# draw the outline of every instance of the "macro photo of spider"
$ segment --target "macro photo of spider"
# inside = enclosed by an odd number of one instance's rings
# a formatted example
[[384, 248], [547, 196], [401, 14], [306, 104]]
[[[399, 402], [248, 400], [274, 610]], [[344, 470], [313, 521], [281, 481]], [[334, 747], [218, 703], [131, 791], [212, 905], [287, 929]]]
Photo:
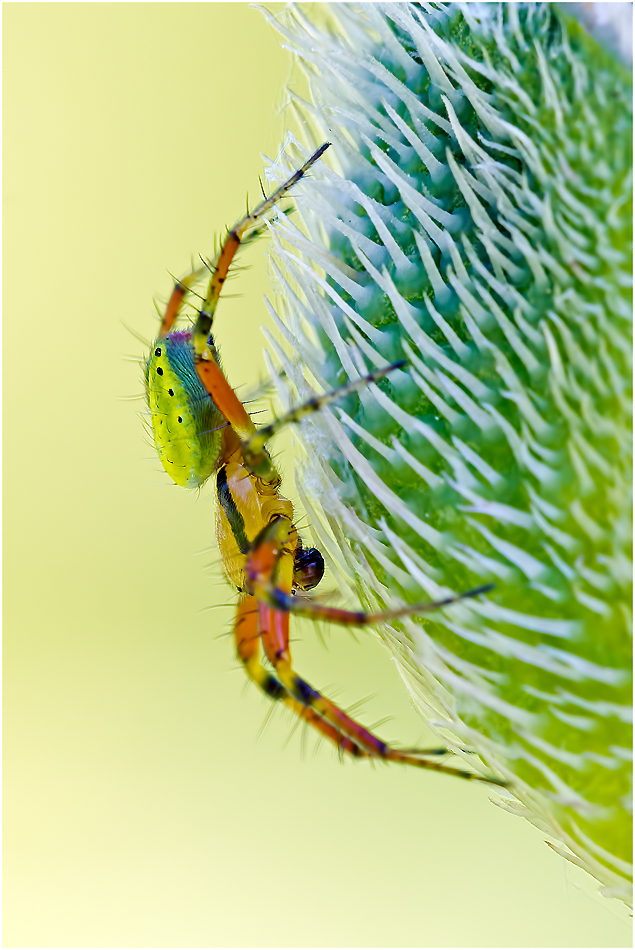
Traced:
[[[261, 228], [263, 219], [321, 157], [331, 143], [324, 143], [280, 186], [228, 230], [217, 255], [176, 282], [145, 367], [145, 383], [154, 441], [161, 463], [176, 485], [197, 489], [210, 477], [216, 478], [217, 540], [225, 575], [239, 594], [234, 630], [237, 655], [248, 677], [272, 700], [284, 704], [318, 732], [333, 742], [341, 753], [360, 758], [398, 762], [467, 779], [505, 786], [503, 781], [442, 764], [438, 759], [448, 752], [444, 749], [400, 750], [385, 743], [302, 679], [294, 670], [289, 645], [290, 616], [295, 615], [347, 626], [363, 627], [430, 612], [489, 591], [491, 584], [441, 600], [372, 613], [346, 610], [324, 605], [305, 596], [323, 579], [324, 561], [318, 549], [304, 546], [295, 526], [293, 504], [281, 494], [281, 479], [266, 445], [279, 430], [406, 365], [403, 361], [383, 367], [330, 392], [315, 397], [258, 429], [223, 373], [212, 331], [215, 312], [237, 250]], [[185, 303], [207, 272], [210, 276], [193, 327], [173, 329]]]

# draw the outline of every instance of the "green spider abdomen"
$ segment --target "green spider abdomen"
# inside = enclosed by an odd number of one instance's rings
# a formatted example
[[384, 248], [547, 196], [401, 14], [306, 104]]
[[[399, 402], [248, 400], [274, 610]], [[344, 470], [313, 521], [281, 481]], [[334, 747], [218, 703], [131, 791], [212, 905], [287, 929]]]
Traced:
[[205, 389], [196, 370], [191, 343], [191, 330], [170, 332], [165, 338], [156, 341], [146, 364], [146, 391], [156, 449], [165, 470], [178, 485], [192, 488], [199, 487], [214, 471], [219, 456], [222, 428], [225, 423], [224, 418]]

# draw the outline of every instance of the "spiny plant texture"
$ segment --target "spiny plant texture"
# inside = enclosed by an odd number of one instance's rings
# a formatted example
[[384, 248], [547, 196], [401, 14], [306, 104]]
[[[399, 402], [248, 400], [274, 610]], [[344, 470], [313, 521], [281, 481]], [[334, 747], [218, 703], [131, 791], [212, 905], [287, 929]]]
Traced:
[[[321, 542], [335, 559], [335, 539], [365, 601], [384, 605], [459, 592], [492, 581], [497, 587], [488, 597], [454, 606], [436, 620], [406, 621], [382, 632], [422, 713], [451, 747], [476, 749], [487, 768], [509, 777], [516, 800], [502, 803], [553, 836], [554, 848], [592, 873], [611, 895], [628, 899], [630, 828], [630, 386], [631, 324], [630, 291], [631, 110], [629, 74], [553, 4], [378, 3], [313, 5], [273, 21], [307, 70], [312, 102], [292, 95], [308, 150], [330, 139], [329, 163], [297, 190], [304, 231], [282, 213], [274, 229], [281, 283], [278, 357], [303, 398], [405, 356], [410, 366], [302, 425], [307, 452], [298, 484]], [[293, 148], [269, 174], [280, 181], [299, 159]]]

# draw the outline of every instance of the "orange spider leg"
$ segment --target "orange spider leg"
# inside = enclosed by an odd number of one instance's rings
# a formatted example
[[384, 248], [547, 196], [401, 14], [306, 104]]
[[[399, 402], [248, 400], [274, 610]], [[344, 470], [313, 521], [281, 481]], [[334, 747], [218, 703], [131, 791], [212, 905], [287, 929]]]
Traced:
[[443, 754], [445, 749], [421, 750], [414, 754], [398, 750], [389, 746], [303, 680], [293, 669], [289, 645], [289, 616], [291, 612], [306, 616], [330, 619], [343, 624], [362, 626], [410, 613], [422, 607], [429, 610], [462, 598], [449, 598], [445, 601], [376, 614], [370, 614], [326, 608], [315, 611], [306, 604], [297, 609], [291, 593], [293, 577], [293, 555], [289, 548], [289, 536], [293, 534], [293, 526], [287, 518], [279, 517], [265, 528], [256, 540], [248, 558], [247, 575], [253, 586], [252, 592], [257, 600], [259, 634], [267, 657], [273, 666], [280, 682], [294, 699], [305, 708], [311, 709], [334, 728], [339, 735], [345, 735], [369, 757], [412, 765], [467, 779], [505, 786], [505, 782], [427, 760], [421, 756]]
[[255, 435], [257, 430], [252, 420], [216, 362], [212, 359], [199, 361], [196, 365], [198, 374], [207, 392], [241, 441], [245, 441]]
[[[258, 431], [247, 411], [230, 385], [217, 363], [212, 359], [201, 359], [196, 364], [197, 372], [207, 392], [229, 425], [223, 432], [223, 449], [222, 456], [225, 461], [240, 451], [242, 458], [242, 445], [257, 437]], [[257, 472], [260, 483], [261, 494], [273, 494], [281, 483], [281, 478], [274, 465], [266, 448], [262, 446], [259, 450]], [[255, 472], [254, 468], [243, 459], [249, 470]]]
[[342, 753], [347, 753], [355, 757], [366, 757], [367, 753], [346, 736], [341, 733], [311, 708], [303, 705], [293, 698], [279, 680], [265, 669], [260, 662], [260, 636], [258, 618], [258, 605], [255, 597], [247, 596], [239, 603], [236, 621], [235, 634], [237, 653], [250, 679], [272, 700], [282, 702], [296, 714], [334, 743]]
[[[216, 307], [233, 260], [246, 232], [254, 229], [266, 213], [273, 208], [306, 173], [328, 148], [331, 143], [323, 143], [297, 171], [254, 209], [238, 221], [229, 231], [213, 264], [193, 270], [190, 274], [176, 282], [162, 320], [158, 338], [162, 339], [170, 332], [181, 310], [186, 294], [208, 268], [212, 271], [205, 300], [192, 331], [191, 339], [198, 374], [205, 389], [230, 426], [240, 442], [248, 442], [256, 436], [257, 430], [250, 417], [220, 370], [210, 334]], [[280, 485], [280, 478], [264, 445], [259, 451], [257, 475], [262, 479], [266, 491], [272, 491]], [[238, 448], [236, 441], [226, 432], [225, 442], [229, 452], [233, 453]]]
[[179, 315], [182, 307], [185, 296], [194, 284], [198, 281], [207, 269], [205, 266], [192, 271], [185, 277], [176, 282], [165, 311], [158, 336], [159, 339], [163, 339], [170, 331]]
[[[433, 610], [489, 590], [491, 585], [445, 600], [374, 613], [327, 607], [291, 595], [314, 588], [323, 574], [323, 560], [318, 551], [304, 548], [293, 522], [293, 505], [279, 494], [280, 479], [265, 444], [281, 428], [401, 367], [401, 362], [376, 371], [311, 400], [258, 431], [220, 369], [211, 329], [216, 307], [237, 249], [258, 232], [259, 221], [301, 178], [330, 145], [326, 142], [284, 183], [229, 230], [216, 259], [176, 282], [163, 317], [158, 340], [147, 361], [146, 380], [155, 438], [161, 461], [178, 485], [199, 486], [215, 471], [218, 502], [217, 532], [226, 574], [243, 594], [236, 622], [237, 652], [250, 678], [271, 698], [283, 702], [311, 726], [335, 743], [339, 750], [357, 756], [405, 763], [467, 779], [503, 785], [507, 783], [426, 760], [423, 756], [444, 754], [446, 750], [398, 750], [390, 747], [299, 677], [293, 669], [289, 645], [290, 613], [347, 625], [364, 626]], [[170, 333], [187, 295], [206, 267], [211, 273], [206, 296], [193, 329], [180, 333]], [[182, 444], [186, 449], [181, 460], [174, 460], [167, 451]], [[269, 673], [260, 663], [261, 645], [275, 672]], [[186, 434], [177, 441], [172, 436], [172, 428], [181, 430]], [[203, 390], [191, 371], [195, 368]]]
[[257, 225], [260, 219], [279, 202], [290, 189], [298, 182], [329, 147], [330, 143], [323, 143], [296, 172], [258, 205], [254, 210], [243, 217], [228, 231], [214, 266], [205, 300], [194, 328], [192, 340], [195, 353], [199, 358], [209, 359], [207, 353], [208, 339], [217, 305], [232, 262], [246, 232]]
[[[198, 374], [206, 390], [241, 442], [247, 443], [256, 437], [257, 430], [243, 406], [225, 378], [217, 364], [213, 348], [210, 344], [210, 334], [216, 308], [233, 260], [246, 232], [254, 228], [267, 212], [272, 209], [306, 173], [331, 144], [325, 142], [295, 173], [259, 204], [256, 208], [241, 219], [228, 231], [215, 262], [205, 298], [192, 332], [192, 342]], [[266, 486], [265, 490], [271, 491], [279, 486], [280, 478], [264, 445], [259, 448], [256, 465], [252, 469]], [[177, 283], [166, 313], [164, 325], [172, 308], [178, 313], [179, 304], [177, 297], [180, 290]]]

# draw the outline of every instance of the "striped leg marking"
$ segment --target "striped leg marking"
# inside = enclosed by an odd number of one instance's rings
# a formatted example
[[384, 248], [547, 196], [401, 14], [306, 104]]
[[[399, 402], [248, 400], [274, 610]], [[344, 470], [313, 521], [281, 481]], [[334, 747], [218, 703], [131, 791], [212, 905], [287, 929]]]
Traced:
[[422, 758], [431, 751], [414, 753], [397, 750], [389, 746], [303, 680], [293, 669], [289, 644], [289, 620], [291, 612], [315, 618], [332, 620], [345, 625], [363, 626], [421, 611], [426, 612], [482, 592], [483, 588], [441, 601], [374, 614], [347, 611], [299, 602], [291, 594], [293, 578], [293, 555], [286, 547], [292, 525], [288, 519], [278, 518], [269, 524], [261, 533], [249, 555], [246, 573], [252, 586], [251, 592], [257, 603], [258, 619], [258, 634], [266, 655], [275, 670], [278, 680], [296, 702], [316, 713], [340, 734], [346, 736], [369, 757], [412, 765], [466, 779], [499, 785], [507, 784], [492, 777], [484, 777]]
[[265, 669], [260, 662], [260, 638], [258, 620], [258, 610], [256, 598], [248, 596], [239, 603], [235, 632], [238, 657], [242, 662], [249, 677], [271, 700], [282, 702], [297, 715], [336, 745], [341, 753], [347, 753], [354, 757], [367, 757], [367, 753], [346, 735], [342, 733], [321, 717], [316, 711], [293, 698], [279, 680]]

